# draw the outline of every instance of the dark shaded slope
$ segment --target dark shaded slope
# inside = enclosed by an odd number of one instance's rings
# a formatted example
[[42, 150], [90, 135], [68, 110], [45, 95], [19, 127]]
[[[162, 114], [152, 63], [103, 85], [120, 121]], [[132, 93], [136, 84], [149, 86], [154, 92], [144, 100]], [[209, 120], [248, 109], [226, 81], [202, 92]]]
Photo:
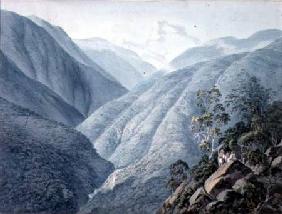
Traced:
[[92, 147], [89, 141], [80, 133], [61, 124], [44, 119], [38, 115], [30, 111], [14, 105], [5, 100], [0, 97], [0, 213], [10, 214], [13, 213], [23, 214], [27, 213], [62, 214], [67, 214], [76, 213], [80, 205], [84, 204], [88, 199], [88, 194], [92, 192], [95, 188], [99, 186], [113, 169], [113, 165], [101, 158]]
[[72, 126], [74, 126], [81, 122], [84, 118], [82, 114], [72, 106], [68, 104], [63, 100], [55, 93], [45, 86], [38, 82], [31, 79], [26, 76], [15, 66], [13, 62], [6, 57], [0, 49], [0, 96], [16, 104], [29, 109], [47, 118]]

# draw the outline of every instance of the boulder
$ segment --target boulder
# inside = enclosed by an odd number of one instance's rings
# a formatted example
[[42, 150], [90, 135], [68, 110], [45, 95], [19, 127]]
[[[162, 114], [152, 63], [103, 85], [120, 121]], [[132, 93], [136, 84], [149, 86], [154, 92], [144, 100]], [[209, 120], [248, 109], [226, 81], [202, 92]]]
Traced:
[[210, 203], [206, 206], [206, 207], [205, 209], [207, 213], [214, 213], [219, 211], [220, 209], [221, 211], [224, 206], [224, 202], [220, 201], [214, 201]]
[[256, 179], [256, 175], [252, 174], [248, 174], [248, 175], [236, 181], [232, 187], [232, 189], [241, 194], [244, 194], [244, 190], [242, 189], [246, 189], [246, 187], [250, 185], [251, 182], [257, 182]]
[[218, 201], [227, 202], [231, 200], [233, 200], [237, 198], [240, 198], [241, 196], [240, 194], [235, 191], [231, 189], [227, 189], [218, 194], [216, 198], [217, 198]]
[[[179, 186], [173, 193], [173, 194], [168, 197], [165, 201], [161, 208], [157, 211], [157, 214], [172, 213], [180, 213], [179, 205], [180, 205], [184, 198], [185, 201], [187, 196], [188, 197], [189, 197], [187, 193], [188, 193], [190, 187], [190, 183], [186, 182], [182, 182]], [[189, 202], [189, 199], [186, 200]], [[191, 196], [191, 193], [190, 194]]]
[[183, 193], [185, 191], [185, 187], [186, 183], [184, 182], [180, 184], [180, 185], [175, 191], [165, 202], [166, 206], [171, 207], [175, 206], [176, 202]]
[[208, 204], [212, 201], [210, 197], [208, 196], [203, 187], [199, 187], [190, 198], [189, 203], [190, 201], [190, 205], [185, 212], [185, 213], [189, 214], [202, 213], [206, 206]]
[[252, 174], [250, 174], [245, 177], [236, 181], [232, 188], [233, 190], [239, 194], [241, 194], [247, 209], [254, 209], [260, 202], [265, 200], [267, 192], [266, 187], [268, 180], [263, 179], [259, 176]]
[[207, 195], [203, 187], [199, 187], [201, 188], [198, 188], [195, 192], [190, 198], [189, 203], [190, 201], [190, 205], [192, 205], [198, 202], [200, 198], [201, 200], [202, 196], [207, 196]]
[[[246, 208], [243, 202], [243, 200], [239, 199], [238, 200], [234, 200], [229, 202], [217, 201], [212, 202], [208, 204], [205, 208], [205, 214], [250, 214], [250, 212]], [[196, 214], [195, 212], [194, 214]]]
[[277, 145], [278, 146], [268, 148], [265, 153], [270, 161], [274, 159], [280, 155], [282, 154], [282, 147], [281, 143]]
[[192, 180], [189, 182], [185, 181], [178, 187], [172, 195], [168, 197], [162, 206], [157, 212], [157, 214], [172, 213], [186, 213], [187, 210], [186, 209], [189, 205], [189, 200], [190, 198], [197, 189], [199, 185], [199, 183], [194, 180]]
[[252, 170], [237, 160], [233, 160], [235, 161], [231, 161], [228, 163], [224, 164], [218, 168], [218, 170], [213, 173], [205, 182], [204, 187], [206, 192], [215, 196], [219, 193], [226, 189], [230, 189], [234, 185], [236, 181], [244, 177], [248, 174], [252, 172]]
[[278, 169], [282, 170], [282, 156], [279, 156], [274, 159], [273, 160], [271, 164], [271, 168], [274, 169]]

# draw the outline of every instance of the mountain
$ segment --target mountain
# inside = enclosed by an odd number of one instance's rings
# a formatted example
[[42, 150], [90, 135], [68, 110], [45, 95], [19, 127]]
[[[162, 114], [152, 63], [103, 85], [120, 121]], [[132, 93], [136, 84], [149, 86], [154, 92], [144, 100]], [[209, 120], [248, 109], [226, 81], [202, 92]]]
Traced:
[[260, 31], [256, 33], [245, 39], [238, 39], [234, 37], [225, 37], [213, 40], [208, 42], [202, 46], [190, 48], [171, 61], [170, 65], [176, 69], [183, 68], [198, 62], [211, 60], [225, 55], [237, 53], [246, 52], [252, 51], [266, 46], [270, 43], [282, 36], [282, 31], [273, 29], [266, 30]]
[[107, 78], [112, 79], [110, 80], [115, 80], [112, 76], [100, 67], [89, 58], [72, 40], [62, 28], [58, 26], [55, 26], [40, 18], [36, 16], [27, 17], [39, 26], [45, 29], [56, 41], [67, 53], [81, 63], [92, 67], [101, 74]]
[[[250, 53], [233, 54], [210, 61], [202, 62], [168, 74], [148, 87], [137, 89], [112, 102], [108, 103], [99, 109], [81, 124], [78, 126], [78, 130], [88, 136], [101, 156], [114, 163], [117, 169], [111, 174], [101, 188], [94, 193], [91, 201], [82, 209], [81, 213], [151, 213], [155, 211], [163, 200], [169, 195], [166, 186], [169, 170], [169, 165], [180, 159], [186, 161], [190, 166], [196, 163], [200, 157], [198, 146], [194, 144], [190, 130], [190, 120], [196, 109], [195, 96], [197, 90], [209, 88], [218, 83], [222, 92], [227, 93], [248, 73], [255, 76], [261, 80], [263, 86], [278, 92], [282, 89], [282, 64], [281, 60], [282, 54], [282, 38], [263, 48]], [[277, 93], [276, 98], [282, 100], [282, 94]]]
[[0, 98], [0, 189], [0, 213], [7, 214], [13, 213], [18, 214], [30, 213], [55, 214], [73, 214], [77, 212], [80, 206], [87, 202], [89, 193], [99, 186], [113, 169], [113, 165], [99, 156], [87, 138], [80, 133], [59, 123], [44, 119], [40, 116], [28, 110], [13, 104], [4, 99]]
[[129, 89], [131, 89], [137, 84], [157, 70], [150, 64], [142, 60], [136, 53], [132, 51], [118, 46], [113, 44], [106, 40], [98, 38], [90, 38], [92, 39], [76, 40], [76, 42], [85, 52], [88, 56], [90, 58], [105, 70], [109, 72], [113, 76], [123, 85]]
[[91, 66], [80, 63], [73, 57], [43, 28], [34, 23], [29, 19], [11, 12], [5, 11], [1, 11], [1, 50], [25, 75], [45, 85], [60, 96], [63, 100], [77, 109], [81, 113], [86, 116], [105, 103], [122, 95], [128, 91], [117, 82], [108, 78], [101, 74], [101, 70], [96, 70]]
[[0, 97], [7, 99], [9, 101], [21, 106], [29, 109], [41, 115], [46, 118], [54, 120], [71, 126], [75, 126], [84, 120], [83, 115], [77, 110], [73, 107], [67, 103], [55, 93], [48, 88], [42, 84], [27, 77], [17, 68], [15, 64], [4, 55], [0, 49]]
[[135, 87], [138, 83], [144, 80], [144, 76], [137, 71], [133, 66], [122, 58], [117, 55], [113, 52], [108, 50], [103, 50], [99, 51], [88, 49], [84, 49], [85, 53], [92, 59], [100, 66], [105, 70], [108, 71], [113, 76], [125, 87], [130, 90], [131, 89]]
[[87, 56], [80, 50], [66, 33], [61, 27], [52, 25], [46, 21], [36, 16], [27, 17], [34, 22], [34, 23], [43, 28], [54, 38], [59, 45], [63, 47], [66, 52], [67, 52], [74, 58], [81, 63], [86, 64], [86, 65], [90, 63], [91, 63]]
[[169, 165], [179, 159], [185, 160], [191, 165], [195, 164], [199, 160], [200, 154], [197, 145], [193, 144], [192, 136], [189, 130], [189, 126], [191, 115], [194, 111], [195, 107], [195, 103], [193, 99], [197, 89], [203, 86], [208, 87], [213, 85], [220, 74], [224, 72], [233, 62], [240, 59], [243, 55], [236, 55], [210, 63], [201, 63], [187, 69], [171, 73], [165, 76], [152, 85], [147, 88], [130, 92], [126, 95], [116, 100], [105, 105], [99, 109], [81, 124], [78, 129], [87, 136], [93, 143], [99, 154], [106, 159], [114, 163], [117, 169], [114, 173], [112, 173], [104, 184], [95, 194], [91, 202], [84, 208], [82, 213], [111, 213], [111, 209], [116, 211], [113, 213], [151, 213], [160, 206], [160, 203], [166, 198], [169, 192], [166, 188]]

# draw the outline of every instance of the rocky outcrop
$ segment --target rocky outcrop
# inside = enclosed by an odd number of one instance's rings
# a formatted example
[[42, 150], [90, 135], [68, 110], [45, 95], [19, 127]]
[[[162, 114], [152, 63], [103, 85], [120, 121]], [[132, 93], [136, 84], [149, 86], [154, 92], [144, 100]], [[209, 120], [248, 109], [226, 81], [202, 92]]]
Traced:
[[220, 167], [218, 169], [214, 174], [207, 179], [204, 185], [204, 187], [207, 193], [215, 196], [222, 191], [222, 190], [227, 189], [232, 187], [236, 181], [250, 173], [251, 173], [251, 169], [246, 166], [239, 161], [237, 159], [236, 161], [232, 161], [228, 163], [224, 164]]
[[277, 157], [272, 161], [271, 166], [272, 169], [277, 169], [282, 170], [282, 156], [279, 156]]
[[269, 161], [265, 170], [260, 175], [244, 164], [237, 160], [226, 163], [222, 165], [205, 181], [203, 186], [195, 184], [195, 179], [190, 182], [184, 181], [178, 188], [165, 202], [158, 212], [158, 214], [172, 214], [187, 213], [194, 214], [198, 213], [209, 214], [224, 214], [228, 213], [233, 214], [241, 213], [248, 214], [256, 214], [271, 213], [278, 214], [282, 213], [281, 198], [282, 200], [282, 155], [279, 151], [281, 144], [270, 148], [265, 153]]

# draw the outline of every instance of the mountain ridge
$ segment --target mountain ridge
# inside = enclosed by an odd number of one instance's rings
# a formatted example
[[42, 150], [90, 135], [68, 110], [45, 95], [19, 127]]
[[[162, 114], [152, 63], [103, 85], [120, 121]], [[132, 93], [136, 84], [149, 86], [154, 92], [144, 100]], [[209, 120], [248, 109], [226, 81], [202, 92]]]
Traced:
[[[146, 78], [150, 77], [157, 69], [152, 65], [142, 59], [138, 54], [133, 51], [116, 45], [104, 39], [94, 37], [87, 39], [75, 40], [79, 47], [83, 49], [88, 56], [90, 58], [99, 65], [109, 72], [113, 76], [117, 79], [125, 86], [130, 89], [131, 89]], [[132, 81], [132, 83], [127, 83], [128, 81]], [[131, 78], [127, 78], [128, 74]], [[111, 70], [110, 68], [114, 68]]]
[[[109, 127], [103, 127], [103, 133], [99, 133], [100, 122], [107, 118], [101, 119], [104, 115], [111, 114], [108, 107], [99, 110], [77, 127], [79, 131], [88, 136], [101, 156], [113, 162], [118, 169], [110, 175], [101, 188], [96, 191], [91, 201], [83, 208], [81, 213], [150, 213], [159, 208], [155, 205], [168, 193], [166, 186], [169, 165], [179, 159], [186, 161], [191, 167], [200, 156], [199, 147], [193, 142], [192, 135], [189, 130], [189, 122], [196, 109], [194, 98], [198, 89], [210, 88], [217, 83], [224, 95], [237, 85], [246, 73], [257, 77], [261, 82], [263, 86], [277, 92], [281, 90], [282, 84], [281, 59], [282, 39], [278, 39], [264, 48], [248, 53], [233, 54], [209, 61], [198, 63], [168, 74], [163, 77], [138, 97], [132, 101], [128, 99], [132, 104], [126, 107], [127, 114], [120, 115], [115, 119], [115, 114], [107, 119], [119, 121], [115, 123], [109, 123]], [[183, 83], [184, 91], [176, 91], [173, 97], [181, 96], [170, 109], [166, 111], [165, 107], [169, 102], [169, 93], [164, 90], [170, 88], [169, 80], [173, 86], [176, 81], [179, 88]], [[154, 113], [146, 119], [146, 111], [150, 111], [150, 106], [157, 102]], [[155, 133], [150, 137], [153, 125], [162, 121]], [[125, 98], [135, 94], [131, 92], [115, 101], [114, 106], [120, 100], [124, 102]], [[138, 132], [134, 132], [134, 124], [143, 124], [138, 128]], [[160, 115], [157, 119], [153, 117], [166, 112], [164, 119]], [[128, 123], [126, 117], [131, 118], [130, 113], [135, 116]], [[158, 90], [164, 92], [162, 96], [156, 94]], [[282, 100], [281, 95], [277, 94], [275, 98]], [[133, 192], [128, 190], [134, 188]], [[111, 102], [106, 105], [111, 106]], [[270, 80], [273, 84], [269, 85]]]
[[0, 71], [1, 69], [0, 78], [0, 96], [16, 104], [29, 109], [45, 117], [71, 126], [75, 126], [84, 120], [84, 116], [77, 110], [73, 107], [68, 104], [64, 101], [56, 94], [47, 87], [38, 82], [31, 79], [27, 77], [17, 68], [15, 64], [4, 55], [0, 49]]
[[117, 82], [106, 78], [91, 67], [78, 62], [66, 52], [44, 28], [40, 27], [29, 19], [11, 12], [1, 10], [1, 49], [5, 55], [15, 62], [18, 68], [28, 77], [42, 83], [58, 94], [69, 104], [73, 106], [86, 116], [103, 104], [127, 92], [128, 91]]
[[230, 54], [243, 52], [247, 52], [262, 48], [266, 46], [275, 40], [282, 36], [282, 31], [277, 29], [269, 29], [265, 30], [259, 31], [246, 38], [240, 39], [231, 36], [214, 39], [205, 43], [201, 46], [190, 48], [185, 51], [171, 61], [170, 64], [173, 67], [177, 69], [187, 67], [185, 66], [191, 65], [197, 62], [204, 61], [212, 60], [219, 57]]

